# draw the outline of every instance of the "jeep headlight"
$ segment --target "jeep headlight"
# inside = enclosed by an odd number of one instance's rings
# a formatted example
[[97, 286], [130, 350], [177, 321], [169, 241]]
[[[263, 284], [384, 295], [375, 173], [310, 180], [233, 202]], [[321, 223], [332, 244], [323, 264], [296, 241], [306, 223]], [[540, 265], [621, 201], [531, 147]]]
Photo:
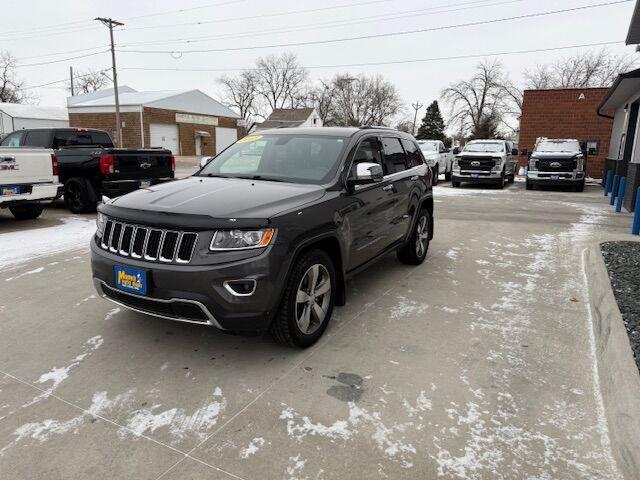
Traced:
[[96, 222], [97, 229], [96, 231], [96, 235], [98, 238], [102, 238], [104, 231], [106, 222], [106, 218], [102, 213], [98, 213], [97, 215]]
[[214, 233], [210, 246], [210, 250], [213, 251], [239, 250], [261, 248], [268, 246], [273, 238], [275, 233], [275, 229], [245, 230], [234, 229], [232, 230], [219, 230]]

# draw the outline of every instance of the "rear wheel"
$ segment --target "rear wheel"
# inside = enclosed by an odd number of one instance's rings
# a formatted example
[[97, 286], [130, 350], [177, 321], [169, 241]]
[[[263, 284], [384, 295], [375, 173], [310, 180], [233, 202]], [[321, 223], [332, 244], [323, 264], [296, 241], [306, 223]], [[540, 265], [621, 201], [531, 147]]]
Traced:
[[64, 189], [64, 202], [72, 213], [90, 213], [96, 210], [97, 204], [95, 192], [91, 184], [86, 180], [82, 178], [71, 178], [65, 182]]
[[448, 170], [445, 173], [445, 181], [447, 181], [447, 182], [452, 180], [452, 167], [450, 166]]
[[431, 221], [431, 216], [427, 210], [422, 210], [419, 214], [412, 234], [408, 241], [397, 253], [398, 259], [403, 263], [411, 265], [419, 265], [423, 263], [426, 257], [430, 243]]
[[455, 188], [459, 188], [461, 184], [461, 182], [459, 181], [452, 181], [452, 187]]
[[270, 328], [270, 332], [276, 341], [285, 345], [303, 348], [309, 347], [321, 337], [330, 320], [335, 301], [337, 282], [334, 265], [330, 257], [323, 250], [312, 250], [302, 254], [296, 262], [287, 281], [282, 302], [278, 312]]
[[28, 204], [24, 205], [20, 205], [9, 207], [10, 211], [16, 219], [21, 220], [29, 220], [38, 218], [41, 214], [43, 212], [44, 206], [39, 204]]

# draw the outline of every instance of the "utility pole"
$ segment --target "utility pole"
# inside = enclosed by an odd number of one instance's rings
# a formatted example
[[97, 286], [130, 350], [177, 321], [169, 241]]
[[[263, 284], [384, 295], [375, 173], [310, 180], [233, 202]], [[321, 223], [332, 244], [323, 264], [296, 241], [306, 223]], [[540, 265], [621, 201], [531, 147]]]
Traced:
[[419, 101], [415, 102], [417, 103], [411, 105], [415, 111], [413, 125], [412, 133], [415, 137], [416, 132], [416, 128], [417, 116], [418, 112], [424, 105], [419, 103]]
[[73, 68], [74, 67], [70, 66], [70, 84], [71, 96], [74, 96], [74, 83]]
[[122, 137], [120, 115], [120, 110], [118, 90], [117, 73], [115, 52], [114, 43], [113, 30], [114, 26], [124, 26], [124, 24], [110, 18], [98, 17], [94, 19], [99, 21], [109, 28], [112, 62], [113, 79], [115, 103], [116, 115], [116, 143], [119, 148], [122, 148]]

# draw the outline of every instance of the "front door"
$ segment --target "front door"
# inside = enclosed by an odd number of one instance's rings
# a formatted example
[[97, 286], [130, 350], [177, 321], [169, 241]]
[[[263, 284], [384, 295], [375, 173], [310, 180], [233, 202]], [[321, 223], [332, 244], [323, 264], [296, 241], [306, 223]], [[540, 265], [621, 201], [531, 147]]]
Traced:
[[[388, 180], [372, 184], [356, 186], [354, 191], [348, 196], [348, 203], [342, 211], [348, 236], [349, 254], [347, 269], [352, 270], [367, 262], [383, 251], [389, 243], [389, 228], [394, 206], [392, 191], [393, 185]], [[355, 179], [356, 166], [359, 163], [377, 163], [382, 165], [382, 156], [378, 138], [372, 136], [362, 140], [357, 148], [348, 176]]]

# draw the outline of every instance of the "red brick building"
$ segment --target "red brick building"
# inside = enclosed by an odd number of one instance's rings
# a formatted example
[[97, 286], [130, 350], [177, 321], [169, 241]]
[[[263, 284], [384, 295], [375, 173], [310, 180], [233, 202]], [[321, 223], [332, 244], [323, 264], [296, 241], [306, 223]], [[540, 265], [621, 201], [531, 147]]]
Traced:
[[[607, 92], [608, 88], [587, 88], [583, 89], [567, 89], [525, 90], [520, 127], [519, 148], [531, 152], [538, 137], [577, 139], [581, 142], [588, 142], [589, 147], [595, 147], [597, 151], [597, 157], [589, 157], [587, 168], [588, 175], [595, 178], [602, 178], [606, 156], [609, 150], [609, 144], [614, 120], [598, 116], [597, 111]], [[521, 167], [527, 165], [528, 156], [522, 154], [519, 158]]]

